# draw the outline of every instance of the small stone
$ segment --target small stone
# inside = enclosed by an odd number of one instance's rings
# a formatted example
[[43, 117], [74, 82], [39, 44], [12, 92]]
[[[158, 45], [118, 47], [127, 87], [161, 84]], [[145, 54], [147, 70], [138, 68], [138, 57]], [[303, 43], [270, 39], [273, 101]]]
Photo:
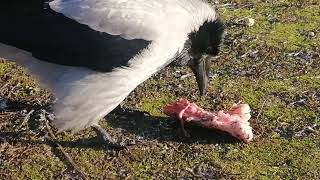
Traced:
[[255, 20], [252, 18], [246, 18], [246, 22], [247, 26], [251, 27], [252, 26], [255, 24]]
[[313, 32], [309, 32], [308, 35], [310, 37], [315, 37], [315, 33]]
[[188, 73], [183, 75], [179, 78], [181, 79], [184, 79], [192, 76], [192, 74], [190, 73]]

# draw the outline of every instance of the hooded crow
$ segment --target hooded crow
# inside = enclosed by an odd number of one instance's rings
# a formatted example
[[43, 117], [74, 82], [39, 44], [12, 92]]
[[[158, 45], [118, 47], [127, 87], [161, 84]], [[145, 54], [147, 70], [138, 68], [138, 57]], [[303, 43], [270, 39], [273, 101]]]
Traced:
[[107, 141], [114, 142], [110, 136], [98, 125], [98, 121], [119, 105], [136, 87], [158, 71], [171, 63], [190, 67], [195, 75], [200, 93], [204, 94], [207, 90], [210, 56], [217, 55], [223, 38], [224, 26], [213, 7], [203, 0], [56, 0], [48, 2], [41, 0], [24, 1], [16, 0], [11, 0], [6, 2], [1, 2], [0, 11], [0, 58], [11, 60], [22, 66], [57, 98], [54, 108], [56, 118], [53, 122], [60, 131], [71, 130], [73, 132], [92, 127]]

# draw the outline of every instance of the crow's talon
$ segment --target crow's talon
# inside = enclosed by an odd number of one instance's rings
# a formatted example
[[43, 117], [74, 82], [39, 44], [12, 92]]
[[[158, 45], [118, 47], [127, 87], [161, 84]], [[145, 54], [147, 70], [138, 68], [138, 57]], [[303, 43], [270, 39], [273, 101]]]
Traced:
[[124, 150], [127, 151], [128, 150], [127, 146], [123, 143], [109, 143], [108, 146], [112, 149], [118, 151]]
[[128, 145], [122, 142], [119, 143], [115, 140], [99, 125], [93, 125], [92, 127], [95, 132], [97, 133], [97, 137], [99, 140], [99, 141], [103, 143], [107, 146], [108, 150], [114, 150], [118, 151], [123, 150], [128, 150], [127, 146]]
[[143, 116], [151, 116], [151, 114], [149, 112], [145, 111], [139, 111], [130, 109], [119, 105], [120, 106], [118, 106], [112, 111], [115, 113], [120, 115], [124, 115], [133, 114], [133, 115], [137, 114]]
[[147, 116], [151, 116], [151, 114], [149, 112], [145, 111], [141, 111], [142, 114]]

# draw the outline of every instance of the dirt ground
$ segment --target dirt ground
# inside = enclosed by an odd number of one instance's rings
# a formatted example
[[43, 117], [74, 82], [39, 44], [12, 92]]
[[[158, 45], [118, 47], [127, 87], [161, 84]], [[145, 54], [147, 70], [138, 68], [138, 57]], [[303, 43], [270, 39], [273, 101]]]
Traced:
[[[94, 132], [90, 129], [74, 134], [66, 133], [58, 134], [53, 137], [49, 130], [56, 131], [45, 118], [43, 109], [50, 109], [51, 95], [41, 88], [16, 65], [3, 61], [0, 64], [0, 179], [211, 179], [320, 179], [320, 26], [320, 2], [316, 0], [283, 0], [279, 1], [265, 0], [226, 0], [215, 3], [227, 26], [227, 32], [221, 54], [213, 60], [209, 91], [206, 96], [199, 97], [195, 80], [189, 69], [168, 67], [141, 85], [124, 101], [123, 106], [127, 108], [126, 112], [113, 112], [100, 122], [116, 140], [131, 144], [128, 151], [108, 151], [104, 145], [97, 142]], [[222, 132], [187, 125], [186, 129], [191, 136], [187, 138], [183, 137], [177, 121], [167, 117], [162, 112], [162, 106], [182, 97], [190, 99], [208, 110], [218, 110], [228, 108], [234, 103], [241, 101], [249, 104], [252, 109], [252, 117], [250, 121], [254, 130], [254, 139], [252, 143], [245, 144]]]

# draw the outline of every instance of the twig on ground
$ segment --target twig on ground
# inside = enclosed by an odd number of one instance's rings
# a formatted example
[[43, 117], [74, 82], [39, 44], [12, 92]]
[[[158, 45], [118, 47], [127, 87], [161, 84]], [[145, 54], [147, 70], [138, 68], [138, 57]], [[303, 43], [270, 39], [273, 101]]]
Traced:
[[30, 117], [35, 110], [33, 109], [31, 110], [30, 110], [26, 116], [24, 118], [22, 122], [19, 127], [19, 129], [22, 127], [29, 121]]
[[198, 178], [202, 178], [203, 176], [195, 174], [193, 170], [190, 168], [186, 168], [185, 171], [189, 172], [192, 176]]
[[3, 115], [10, 115], [17, 114], [17, 112], [0, 112], [0, 116]]
[[[35, 149], [39, 149], [39, 147], [35, 147], [29, 148], [27, 146], [23, 152], [20, 152], [16, 155], [11, 158], [8, 162], [10, 165], [11, 162], [19, 157], [20, 157], [27, 152], [28, 152]], [[18, 149], [23, 149], [21, 148], [15, 148]]]
[[[259, 118], [260, 117], [265, 106], [265, 104], [267, 100], [265, 99], [262, 104], [258, 113], [257, 117], [255, 119], [257, 122]], [[260, 137], [263, 133], [262, 132], [258, 135], [256, 135], [256, 137], [254, 138], [256, 138]], [[256, 134], [258, 132], [253, 129], [253, 130]]]
[[264, 100], [262, 105], [256, 118], [257, 121], [258, 119], [261, 115], [261, 114], [266, 102], [266, 100]]
[[1, 95], [2, 93], [6, 87], [11, 83], [9, 82], [5, 83], [0, 89]]
[[0, 179], [3, 179], [1, 178], [5, 179], [7, 179], [2, 177], [9, 177], [9, 174], [1, 172], [0, 173]]
[[45, 122], [46, 126], [49, 136], [48, 138], [47, 136], [47, 140], [51, 141], [53, 143], [57, 146], [57, 150], [58, 149], [61, 151], [65, 158], [72, 167], [74, 170], [78, 172], [82, 179], [86, 180], [88, 179], [87, 177], [80, 169], [72, 159], [69, 155], [60, 144], [56, 141], [56, 137], [52, 131], [48, 123], [48, 121]]
[[11, 96], [14, 92], [17, 87], [20, 86], [20, 83], [17, 83], [16, 85], [12, 87], [8, 93], [7, 98], [10, 98]]

